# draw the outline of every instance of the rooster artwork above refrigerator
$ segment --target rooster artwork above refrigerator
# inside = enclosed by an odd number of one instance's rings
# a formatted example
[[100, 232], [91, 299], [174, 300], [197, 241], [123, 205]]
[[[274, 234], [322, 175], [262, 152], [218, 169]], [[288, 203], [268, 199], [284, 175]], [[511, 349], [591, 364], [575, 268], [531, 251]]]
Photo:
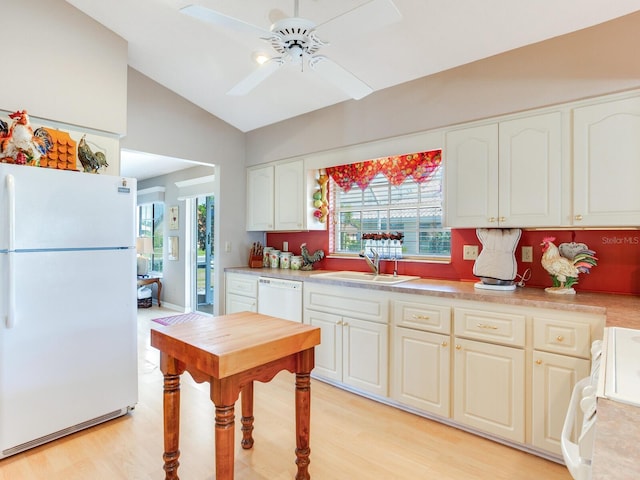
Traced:
[[54, 169], [0, 163], [0, 459], [46, 442], [128, 413], [137, 403], [137, 369], [135, 211], [136, 181], [115, 176], [87, 174]]

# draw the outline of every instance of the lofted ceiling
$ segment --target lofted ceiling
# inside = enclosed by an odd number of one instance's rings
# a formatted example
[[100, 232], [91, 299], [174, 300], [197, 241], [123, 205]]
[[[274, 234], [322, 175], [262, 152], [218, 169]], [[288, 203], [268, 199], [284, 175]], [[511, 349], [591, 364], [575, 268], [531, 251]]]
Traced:
[[[318, 37], [330, 43], [320, 52], [352, 73], [376, 91], [520, 47], [604, 22], [640, 9], [639, 0], [618, 0], [606, 3], [601, 0], [448, 0], [299, 0], [299, 16], [316, 22]], [[245, 132], [345, 101], [367, 101], [352, 99], [337, 86], [321, 78], [315, 71], [292, 64], [285, 65], [244, 96], [230, 96], [226, 92], [257, 68], [253, 56], [258, 52], [275, 55], [269, 44], [252, 33], [222, 25], [214, 25], [181, 13], [180, 8], [190, 4], [200, 5], [267, 30], [274, 21], [294, 15], [294, 0], [70, 0], [66, 1], [128, 41], [130, 66], [215, 116]], [[369, 13], [389, 4], [397, 9], [399, 16], [374, 17]], [[339, 20], [323, 23], [341, 15]]]

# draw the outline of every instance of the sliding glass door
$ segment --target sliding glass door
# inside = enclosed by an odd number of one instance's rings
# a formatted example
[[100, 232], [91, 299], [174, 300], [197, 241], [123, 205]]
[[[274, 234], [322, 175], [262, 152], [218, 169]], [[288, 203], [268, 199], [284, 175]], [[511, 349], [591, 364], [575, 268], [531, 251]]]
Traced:
[[213, 314], [214, 308], [214, 236], [214, 195], [207, 196], [199, 196], [191, 203], [194, 205], [195, 229], [193, 237], [195, 241], [194, 250], [196, 253], [196, 261], [194, 267], [195, 303], [196, 307], [196, 311], [204, 313]]

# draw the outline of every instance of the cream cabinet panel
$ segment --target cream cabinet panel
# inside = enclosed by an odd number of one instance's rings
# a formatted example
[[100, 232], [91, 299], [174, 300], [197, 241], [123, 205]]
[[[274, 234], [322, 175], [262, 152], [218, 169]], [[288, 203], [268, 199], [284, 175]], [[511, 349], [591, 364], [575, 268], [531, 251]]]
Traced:
[[303, 289], [304, 305], [304, 322], [321, 328], [322, 343], [316, 347], [314, 375], [348, 385], [362, 391], [386, 397], [389, 393], [389, 339], [388, 296], [382, 292], [363, 289], [317, 284], [308, 281]]
[[256, 299], [228, 293], [226, 295], [226, 314], [230, 314], [244, 311], [257, 312], [257, 303]]
[[[427, 303], [420, 300], [394, 300], [393, 305], [393, 321], [396, 326], [445, 334], [449, 334], [451, 330], [451, 307], [447, 305], [438, 305]], [[404, 295], [402, 298], [413, 298]]]
[[269, 231], [274, 230], [274, 169], [273, 165], [262, 166], [262, 167], [247, 169], [247, 208], [246, 227], [247, 231]]
[[534, 349], [538, 350], [542, 350], [589, 359], [591, 354], [590, 350], [591, 346], [591, 325], [586, 322], [565, 321], [541, 316], [535, 316], [533, 321], [534, 325], [533, 331], [534, 337]]
[[321, 328], [321, 343], [315, 347], [315, 365], [313, 373], [322, 377], [340, 382], [342, 381], [342, 372], [343, 352], [342, 348], [343, 338], [343, 324], [341, 316], [328, 313], [305, 309], [304, 316], [304, 323]]
[[444, 417], [450, 417], [450, 336], [405, 328], [395, 327], [393, 333], [393, 348], [391, 394], [393, 399], [403, 404]]
[[590, 361], [585, 359], [538, 351], [534, 351], [533, 355], [532, 378], [532, 436], [531, 441], [533, 446], [548, 451], [557, 455], [562, 455], [560, 443], [561, 434], [573, 387], [578, 381], [589, 375], [590, 367]]
[[275, 225], [275, 230], [283, 231], [286, 230], [302, 230], [305, 226], [305, 220], [307, 203], [311, 200], [305, 199], [305, 181], [303, 161], [295, 161], [282, 164], [275, 164], [275, 209], [274, 213]]
[[573, 112], [574, 185], [573, 226], [640, 226], [640, 195], [638, 191], [638, 179], [640, 179], [640, 97], [636, 97], [576, 108]]
[[257, 291], [258, 277], [254, 275], [241, 274], [229, 272], [225, 274], [225, 313], [230, 314], [245, 311], [257, 312]]
[[561, 205], [563, 157], [562, 112], [551, 112], [485, 125], [451, 131], [446, 134], [446, 204], [447, 226], [460, 228], [479, 227], [499, 228], [556, 226], [561, 224]]
[[526, 322], [526, 316], [524, 312], [515, 311], [513, 312], [503, 311], [499, 312], [487, 310], [482, 310], [474, 308], [454, 308], [454, 327], [455, 335], [479, 340], [503, 344], [523, 347], [525, 344]]
[[463, 228], [489, 226], [498, 227], [498, 124], [491, 124], [447, 132], [445, 142], [446, 210], [447, 226]]
[[562, 116], [559, 111], [545, 114], [507, 121], [499, 123], [499, 225], [503, 228], [527, 226], [532, 227], [556, 226], [561, 224], [562, 153]]
[[343, 376], [342, 381], [346, 384], [367, 392], [373, 393], [382, 396], [388, 396], [388, 384], [389, 340], [388, 325], [346, 317], [343, 317]]
[[525, 352], [521, 349], [456, 338], [454, 354], [454, 420], [474, 428], [517, 442], [525, 442]]

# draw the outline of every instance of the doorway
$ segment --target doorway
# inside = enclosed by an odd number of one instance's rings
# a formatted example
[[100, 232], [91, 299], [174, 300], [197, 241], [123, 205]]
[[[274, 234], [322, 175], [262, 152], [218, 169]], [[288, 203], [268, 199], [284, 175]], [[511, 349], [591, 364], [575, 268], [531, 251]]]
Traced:
[[214, 309], [214, 241], [215, 204], [213, 195], [197, 196], [192, 203], [193, 207], [194, 228], [193, 235], [194, 243], [193, 248], [196, 253], [196, 260], [193, 264], [194, 268], [193, 276], [194, 294], [194, 302], [197, 312], [213, 315]]

